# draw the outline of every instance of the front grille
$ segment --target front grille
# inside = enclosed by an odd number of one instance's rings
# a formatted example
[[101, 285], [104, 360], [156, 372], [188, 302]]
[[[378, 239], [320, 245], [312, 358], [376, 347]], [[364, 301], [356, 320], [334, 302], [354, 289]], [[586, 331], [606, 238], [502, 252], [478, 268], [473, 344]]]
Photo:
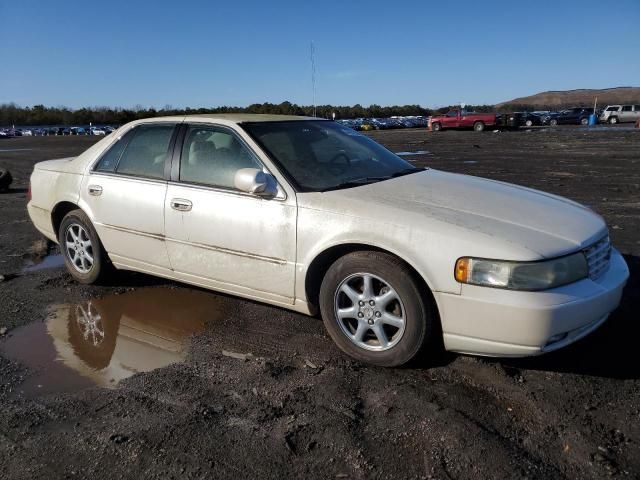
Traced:
[[608, 269], [610, 261], [611, 252], [611, 248], [609, 236], [608, 235], [583, 250], [588, 262], [589, 276], [592, 279], [597, 279]]

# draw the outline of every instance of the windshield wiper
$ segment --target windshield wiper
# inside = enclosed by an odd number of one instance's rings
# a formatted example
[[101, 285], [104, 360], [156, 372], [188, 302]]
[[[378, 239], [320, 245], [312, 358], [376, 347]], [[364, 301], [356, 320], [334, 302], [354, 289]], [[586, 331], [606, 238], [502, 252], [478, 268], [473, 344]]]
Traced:
[[371, 176], [352, 179], [324, 189], [318, 190], [321, 192], [355, 187], [399, 177], [425, 170], [423, 167], [413, 167], [404, 169], [387, 176]]
[[318, 191], [322, 192], [346, 188], [350, 188], [365, 185], [372, 183], [390, 178], [391, 177], [362, 177], [360, 178], [353, 179], [322, 189]]

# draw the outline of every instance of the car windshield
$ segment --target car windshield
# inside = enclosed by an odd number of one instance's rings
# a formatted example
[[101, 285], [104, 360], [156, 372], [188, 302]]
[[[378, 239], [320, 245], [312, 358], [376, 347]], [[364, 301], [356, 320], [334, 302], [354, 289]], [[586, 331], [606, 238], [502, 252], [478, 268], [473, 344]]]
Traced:
[[335, 122], [319, 120], [295, 121], [245, 123], [241, 125], [251, 136], [270, 156], [299, 191], [322, 191], [353, 187], [384, 180], [424, 170], [413, 166], [366, 136]]

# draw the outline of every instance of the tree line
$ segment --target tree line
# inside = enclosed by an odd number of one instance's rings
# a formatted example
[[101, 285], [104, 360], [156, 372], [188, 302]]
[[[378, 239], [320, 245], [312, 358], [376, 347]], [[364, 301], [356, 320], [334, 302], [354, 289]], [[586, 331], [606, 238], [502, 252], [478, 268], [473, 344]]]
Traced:
[[[227, 113], [251, 113], [314, 116], [314, 106], [302, 106], [286, 101], [278, 104], [268, 103], [252, 104], [246, 107], [226, 106], [207, 108], [174, 108], [169, 105], [159, 109], [136, 106], [132, 108], [86, 107], [75, 109], [38, 105], [23, 107], [12, 103], [0, 104], [0, 125], [81, 125], [96, 124], [121, 125], [137, 119], [160, 116]], [[420, 115], [426, 116], [445, 112], [457, 106], [449, 106], [436, 109], [425, 108], [419, 105], [383, 106], [372, 104], [367, 107], [358, 104], [351, 106], [319, 105], [315, 107], [315, 116], [323, 118], [331, 118], [334, 112], [337, 119], [363, 118]], [[469, 106], [465, 109], [483, 112], [493, 111], [492, 105]]]

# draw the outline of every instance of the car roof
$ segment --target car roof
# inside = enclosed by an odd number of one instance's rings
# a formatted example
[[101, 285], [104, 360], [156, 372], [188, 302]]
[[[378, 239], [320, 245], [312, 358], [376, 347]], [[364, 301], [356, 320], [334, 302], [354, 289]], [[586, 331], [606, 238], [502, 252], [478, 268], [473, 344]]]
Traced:
[[[235, 123], [256, 122], [294, 121], [299, 120], [325, 120], [320, 118], [303, 116], [287, 115], [259, 114], [228, 113], [230, 114], [203, 114], [185, 115], [185, 121], [196, 119], [219, 120], [224, 120]], [[162, 117], [158, 117], [160, 120]]]

